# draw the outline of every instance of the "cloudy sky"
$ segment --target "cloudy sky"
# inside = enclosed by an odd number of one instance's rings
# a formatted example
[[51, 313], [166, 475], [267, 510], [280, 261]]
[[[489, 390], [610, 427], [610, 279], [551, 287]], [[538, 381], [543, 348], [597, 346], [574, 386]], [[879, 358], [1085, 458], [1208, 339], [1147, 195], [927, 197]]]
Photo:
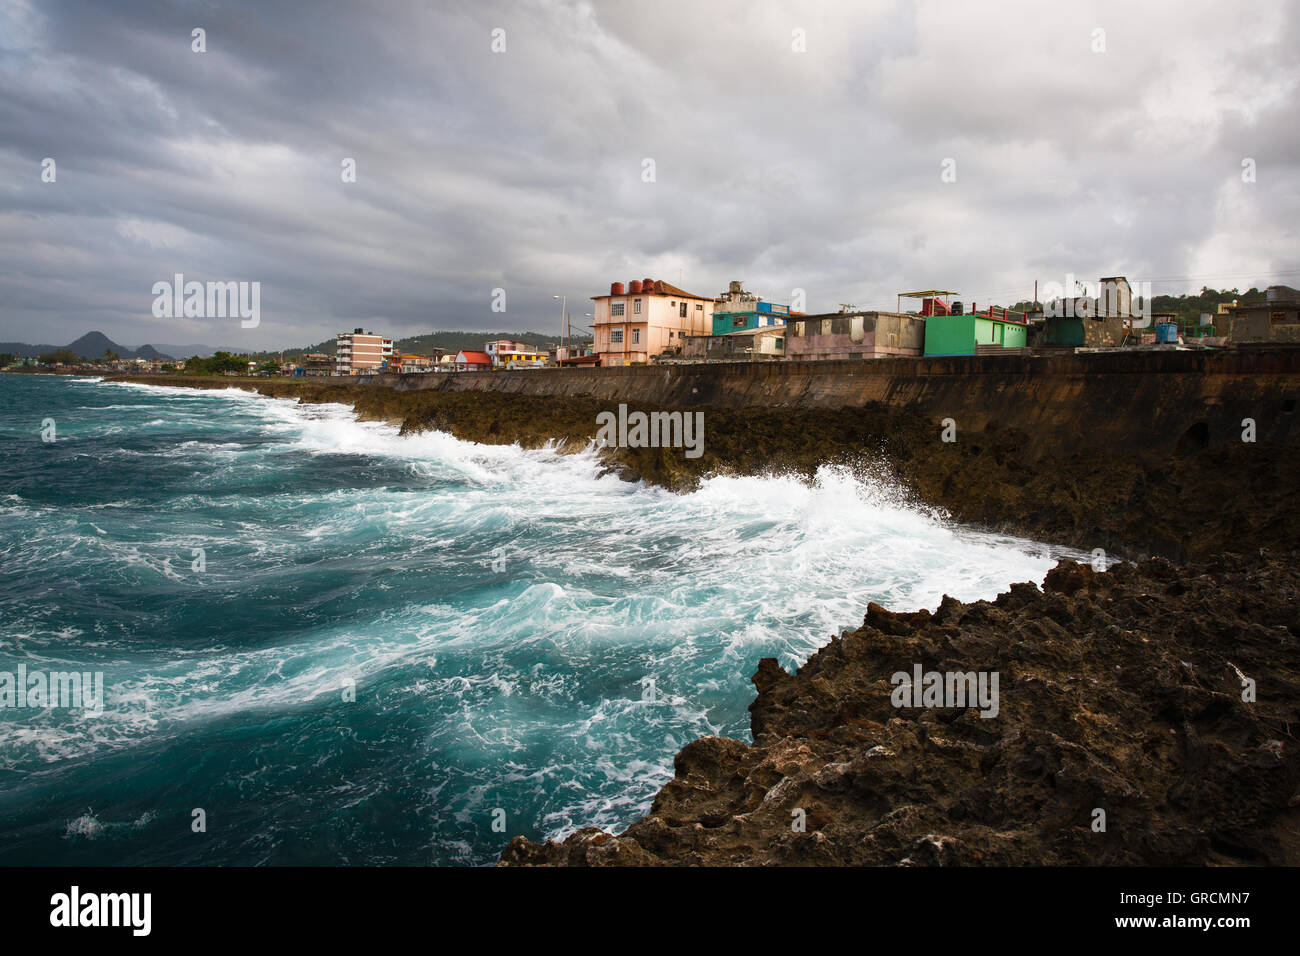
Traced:
[[[974, 300], [1011, 303], [1030, 296], [1034, 282], [1124, 274], [1162, 293], [1300, 280], [1300, 3], [1275, 0], [1141, 2], [657, 0], [653, 2], [302, 3], [0, 0], [0, 340], [63, 344], [94, 328], [127, 345], [201, 343], [263, 350], [312, 343], [359, 325], [398, 336], [440, 329], [558, 330], [562, 294], [577, 325], [610, 281], [649, 276], [713, 295], [733, 279], [778, 302], [802, 288], [809, 311], [833, 310], [840, 303], [893, 308], [895, 292], [943, 286]], [[154, 318], [152, 285], [178, 272], [188, 279], [261, 282], [261, 325], [251, 330], [228, 318]], [[496, 288], [505, 289], [505, 314], [491, 311]], [[194, 52], [193, 29], [204, 29], [206, 52]], [[355, 159], [356, 182], [344, 182], [344, 160]], [[54, 159], [54, 182], [42, 181], [45, 159]], [[1253, 160], [1254, 182], [1243, 182], [1243, 160]]]

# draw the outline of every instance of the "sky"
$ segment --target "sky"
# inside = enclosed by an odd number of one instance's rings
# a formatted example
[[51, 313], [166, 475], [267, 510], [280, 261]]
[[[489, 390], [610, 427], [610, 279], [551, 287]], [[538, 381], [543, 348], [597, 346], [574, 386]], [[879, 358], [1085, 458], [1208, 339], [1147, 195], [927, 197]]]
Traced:
[[[442, 329], [559, 331], [562, 300], [577, 330], [611, 282], [651, 277], [709, 296], [739, 278], [751, 292], [813, 312], [894, 307], [896, 292], [945, 287], [968, 301], [1009, 304], [1032, 297], [1034, 284], [1123, 274], [1158, 294], [1300, 282], [1300, 3], [1271, 0], [1144, 2], [658, 0], [654, 3], [535, 0], [417, 3], [0, 0], [0, 340], [62, 345], [93, 329], [124, 345], [200, 343], [264, 351], [316, 343], [358, 326], [398, 337]], [[155, 316], [155, 283], [185, 280], [259, 283], [257, 327], [228, 316]]]

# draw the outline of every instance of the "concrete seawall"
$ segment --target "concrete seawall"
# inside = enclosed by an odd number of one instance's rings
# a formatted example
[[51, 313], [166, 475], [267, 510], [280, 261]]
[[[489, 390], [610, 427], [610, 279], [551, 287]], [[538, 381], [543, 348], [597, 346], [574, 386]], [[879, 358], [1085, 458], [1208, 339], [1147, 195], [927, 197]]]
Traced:
[[1258, 440], [1289, 444], [1296, 436], [1296, 399], [1300, 397], [1300, 348], [1244, 351], [1153, 351], [1076, 354], [884, 359], [862, 361], [748, 363], [462, 373], [368, 377], [369, 383], [401, 390], [482, 391], [521, 396], [557, 396], [674, 407], [843, 409], [877, 403], [938, 420], [951, 417], [966, 434], [993, 428], [1013, 428], [1028, 432], [1042, 449], [1068, 453], [1098, 447], [1138, 448], [1162, 456], [1190, 442], [1199, 446], [1241, 440], [1243, 418], [1255, 420]]

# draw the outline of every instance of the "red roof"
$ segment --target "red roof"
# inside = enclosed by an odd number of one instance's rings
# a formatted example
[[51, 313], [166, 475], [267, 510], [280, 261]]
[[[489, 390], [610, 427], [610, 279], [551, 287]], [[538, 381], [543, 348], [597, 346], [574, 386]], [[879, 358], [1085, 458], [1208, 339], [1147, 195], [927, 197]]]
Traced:
[[486, 352], [480, 351], [471, 351], [463, 350], [460, 354], [464, 356], [464, 362], [471, 364], [482, 364], [491, 365], [491, 358]]

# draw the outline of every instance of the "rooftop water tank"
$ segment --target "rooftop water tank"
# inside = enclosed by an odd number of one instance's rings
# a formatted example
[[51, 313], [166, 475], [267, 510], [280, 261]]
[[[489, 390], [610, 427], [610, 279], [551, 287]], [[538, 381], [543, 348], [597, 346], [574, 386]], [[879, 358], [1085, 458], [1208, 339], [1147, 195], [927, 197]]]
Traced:
[[610, 295], [616, 296], [623, 295], [625, 292], [624, 284], [620, 282], [611, 282]]
[[1178, 339], [1178, 326], [1173, 323], [1163, 323], [1156, 326], [1156, 341], [1159, 343], [1177, 343]]
[[654, 291], [654, 280], [648, 277], [643, 280], [642, 285], [645, 292], [649, 293]]
[[642, 293], [642, 284], [640, 280], [631, 280], [629, 288], [629, 292], [634, 295]]

